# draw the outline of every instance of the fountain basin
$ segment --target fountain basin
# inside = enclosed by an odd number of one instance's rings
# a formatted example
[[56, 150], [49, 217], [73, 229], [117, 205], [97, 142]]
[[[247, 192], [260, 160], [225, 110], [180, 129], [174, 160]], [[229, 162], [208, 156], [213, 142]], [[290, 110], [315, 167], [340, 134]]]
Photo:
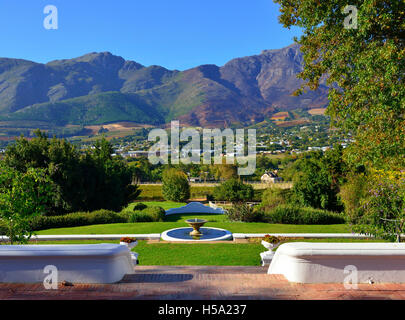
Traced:
[[217, 241], [232, 240], [232, 233], [229, 231], [224, 229], [208, 227], [204, 227], [200, 228], [201, 234], [200, 236], [194, 236], [189, 234], [194, 230], [190, 226], [189, 228], [177, 228], [169, 230], [162, 233], [161, 238], [166, 241], [193, 241], [197, 242], [212, 241]]

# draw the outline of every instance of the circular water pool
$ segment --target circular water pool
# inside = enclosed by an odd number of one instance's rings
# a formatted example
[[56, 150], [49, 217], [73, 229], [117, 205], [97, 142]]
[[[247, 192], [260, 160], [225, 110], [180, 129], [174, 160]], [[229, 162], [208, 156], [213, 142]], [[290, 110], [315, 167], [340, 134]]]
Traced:
[[232, 233], [224, 229], [205, 227], [200, 228], [202, 235], [197, 237], [189, 235], [194, 229], [190, 227], [186, 228], [179, 228], [168, 230], [163, 232], [161, 236], [163, 240], [168, 241], [197, 241], [195, 242], [204, 241], [217, 241], [228, 240], [232, 239]]

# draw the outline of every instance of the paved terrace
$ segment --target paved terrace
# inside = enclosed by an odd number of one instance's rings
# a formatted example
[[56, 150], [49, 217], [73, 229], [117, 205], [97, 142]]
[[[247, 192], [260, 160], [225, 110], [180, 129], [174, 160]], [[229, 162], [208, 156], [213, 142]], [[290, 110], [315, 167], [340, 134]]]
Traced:
[[200, 267], [160, 266], [136, 266], [136, 274], [128, 276], [119, 283], [107, 285], [100, 285], [76, 284], [72, 286], [65, 286], [59, 285], [59, 290], [45, 290], [42, 284], [25, 285], [21, 284], [0, 284], [0, 299], [54, 300], [63, 299], [87, 300], [106, 299], [183, 300], [207, 300], [216, 299], [225, 300], [229, 299], [240, 300], [299, 300], [326, 299], [330, 300], [375, 299], [405, 299], [405, 284], [359, 284], [357, 290], [346, 290], [342, 284], [291, 284], [281, 275], [266, 275], [267, 267], [222, 267], [204, 266]]

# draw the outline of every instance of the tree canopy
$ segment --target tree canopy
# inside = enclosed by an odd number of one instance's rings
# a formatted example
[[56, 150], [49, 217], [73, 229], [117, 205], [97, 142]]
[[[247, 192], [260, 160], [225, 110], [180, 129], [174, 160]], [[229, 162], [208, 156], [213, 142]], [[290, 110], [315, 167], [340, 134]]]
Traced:
[[3, 162], [0, 162], [0, 222], [5, 228], [8, 237], [11, 244], [16, 242], [23, 243], [27, 243], [32, 234], [30, 223], [31, 218], [45, 213], [47, 209], [47, 205], [55, 194], [55, 187], [48, 175], [46, 169], [34, 168], [30, 168], [23, 173], [17, 170], [5, 166]]
[[185, 173], [180, 170], [173, 168], [168, 168], [163, 172], [162, 179], [162, 191], [163, 195], [166, 200], [181, 202], [188, 200], [190, 197], [190, 188], [189, 184], [188, 179]]
[[220, 185], [215, 188], [214, 192], [214, 196], [216, 200], [222, 200], [234, 202], [239, 202], [252, 200], [254, 193], [253, 186], [246, 184], [237, 179], [233, 178], [224, 182]]
[[36, 137], [30, 140], [22, 137], [7, 148], [3, 161], [6, 167], [24, 173], [31, 169], [44, 169], [55, 186], [56, 192], [48, 206], [47, 214], [60, 214], [77, 211], [92, 211], [100, 209], [119, 210], [140, 194], [137, 186], [132, 184], [133, 172], [121, 158], [111, 156], [113, 151], [111, 145], [104, 138], [96, 142], [94, 147], [83, 152], [78, 150], [75, 146], [65, 140], [53, 138], [49, 139], [46, 134], [39, 131], [35, 132]]
[[405, 2], [401, 0], [351, 0], [352, 11], [345, 10], [348, 3], [343, 0], [273, 0], [281, 6], [280, 22], [286, 27], [298, 26], [303, 29], [303, 36], [297, 40], [304, 55], [305, 66], [299, 77], [306, 81], [296, 94], [300, 94], [308, 88], [312, 90], [317, 89], [321, 83], [330, 87], [328, 113], [331, 117], [333, 124], [355, 133], [355, 141], [348, 150], [348, 161], [353, 162], [369, 162], [375, 166], [399, 169], [404, 168], [405, 158], [405, 10]]

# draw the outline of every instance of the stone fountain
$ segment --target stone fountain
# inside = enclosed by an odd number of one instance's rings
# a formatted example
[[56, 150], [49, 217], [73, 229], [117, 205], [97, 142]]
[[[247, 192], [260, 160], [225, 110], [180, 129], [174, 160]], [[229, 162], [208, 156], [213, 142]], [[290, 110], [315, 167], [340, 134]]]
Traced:
[[209, 227], [203, 227], [208, 221], [203, 219], [193, 218], [184, 221], [191, 227], [187, 228], [177, 228], [173, 229], [163, 232], [161, 236], [163, 240], [168, 241], [211, 241], [232, 240], [232, 233], [226, 230], [217, 228]]
[[206, 223], [209, 221], [203, 219], [199, 219], [195, 218], [196, 219], [189, 219], [185, 221], [187, 224], [193, 228], [193, 231], [190, 232], [190, 235], [196, 237], [202, 236], [202, 233], [200, 232], [200, 228]]

